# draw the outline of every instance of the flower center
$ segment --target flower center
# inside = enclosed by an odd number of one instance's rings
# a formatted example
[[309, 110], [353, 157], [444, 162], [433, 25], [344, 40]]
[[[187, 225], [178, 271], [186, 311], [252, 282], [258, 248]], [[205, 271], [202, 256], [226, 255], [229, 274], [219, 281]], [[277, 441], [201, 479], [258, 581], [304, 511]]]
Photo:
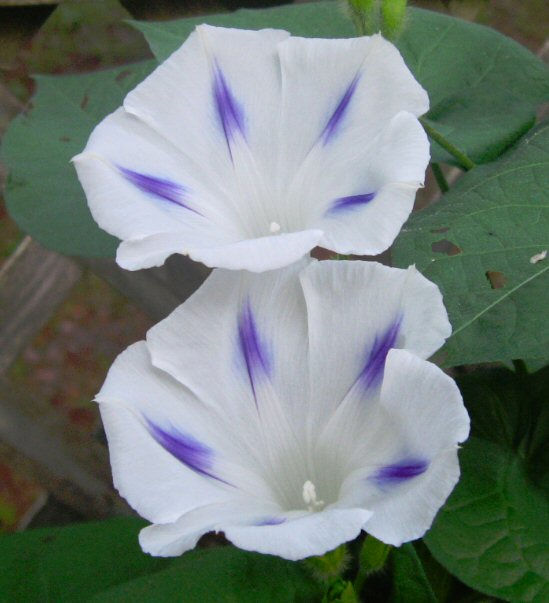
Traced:
[[325, 504], [324, 500], [317, 500], [317, 497], [315, 485], [308, 479], [303, 486], [302, 494], [303, 500], [306, 506], [308, 511], [313, 512], [322, 510]]

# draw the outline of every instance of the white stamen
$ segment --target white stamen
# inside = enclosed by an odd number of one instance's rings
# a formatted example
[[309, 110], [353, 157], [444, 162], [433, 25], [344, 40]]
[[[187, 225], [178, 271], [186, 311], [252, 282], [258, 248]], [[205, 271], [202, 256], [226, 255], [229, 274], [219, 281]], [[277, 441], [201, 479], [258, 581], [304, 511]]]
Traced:
[[534, 255], [530, 258], [530, 262], [531, 264], [535, 264], [543, 260], [547, 257], [548, 250], [544, 250], [539, 253]]
[[323, 500], [317, 500], [316, 488], [313, 483], [308, 479], [304, 484], [302, 494], [304, 502], [307, 506], [307, 510], [311, 512], [318, 510], [325, 504]]
[[278, 233], [281, 229], [281, 227], [279, 223], [275, 222], [271, 222], [270, 227], [270, 232], [274, 234]]

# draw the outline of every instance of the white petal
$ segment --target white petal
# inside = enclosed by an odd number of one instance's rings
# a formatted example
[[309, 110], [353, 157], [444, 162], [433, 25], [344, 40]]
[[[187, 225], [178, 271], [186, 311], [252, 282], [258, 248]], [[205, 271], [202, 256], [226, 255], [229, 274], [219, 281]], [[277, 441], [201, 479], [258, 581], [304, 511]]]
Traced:
[[[225, 498], [224, 487], [217, 481], [205, 478], [185, 466], [156, 442], [145, 426], [145, 418], [162, 424], [166, 419], [173, 424], [192, 429], [196, 438], [211, 432], [207, 409], [200, 409], [192, 394], [180, 387], [168, 376], [152, 368], [144, 341], [132, 346], [119, 356], [110, 370], [106, 382], [97, 397], [108, 440], [114, 483], [121, 494], [139, 514], [151, 521], [173, 521], [184, 512], [200, 504], [206, 504]], [[189, 406], [194, 412], [193, 421], [189, 424]]]
[[[380, 399], [382, 406], [390, 412], [398, 413], [403, 423], [413, 422], [415, 428], [409, 432], [419, 453], [424, 450], [426, 455], [431, 450], [444, 448], [449, 440], [457, 443], [465, 441], [469, 434], [469, 418], [464, 406], [461, 395], [455, 381], [435, 365], [421, 359], [405, 350], [390, 350], [387, 357], [386, 368], [387, 375], [383, 382]], [[406, 396], [401, 395], [404, 389]]]
[[432, 524], [438, 512], [454, 488], [460, 476], [460, 472], [457, 454], [457, 450], [447, 450], [439, 454], [432, 462], [427, 473], [418, 479], [417, 483], [407, 491], [396, 494], [391, 498], [387, 497], [372, 506], [374, 513], [371, 519], [363, 526], [364, 530], [383, 542], [395, 546], [399, 546], [403, 543], [423, 537]]
[[299, 232], [284, 233], [273, 236], [245, 240], [225, 245], [196, 247], [189, 249], [188, 253], [190, 257], [209, 266], [230, 269], [240, 269], [255, 272], [261, 272], [285, 267], [299, 260], [316, 246], [322, 237], [322, 231], [316, 230], [307, 230]]
[[271, 133], [275, 130], [277, 115], [273, 108], [279, 104], [280, 78], [276, 55], [276, 44], [289, 36], [286, 32], [277, 30], [246, 31], [201, 25], [189, 37], [183, 46], [178, 50], [139, 86], [127, 96], [124, 105], [129, 112], [138, 116], [197, 162], [213, 179], [222, 181], [233, 178], [233, 168], [224, 125], [220, 116], [213, 88], [217, 68], [241, 113], [245, 137], [260, 166], [272, 161]]
[[309, 514], [296, 519], [290, 519], [280, 525], [250, 526], [226, 526], [224, 530], [226, 537], [237, 546], [243, 549], [266, 554], [273, 554], [291, 560], [298, 560], [306, 557], [321, 555], [335, 548], [341, 544], [354, 539], [360, 532], [362, 527], [371, 515], [370, 511], [363, 509], [330, 509], [320, 512]]
[[[212, 179], [201, 173], [201, 167], [143, 122], [120, 108], [105, 119], [94, 129], [83, 152], [73, 159], [92, 211], [99, 224], [121, 238], [138, 238], [166, 230], [172, 230], [179, 224], [185, 224], [196, 219], [210, 220], [229, 229], [237, 219], [236, 209], [230, 206], [231, 189], [220, 179]], [[162, 191], [173, 193], [166, 199], [154, 195], [154, 179], [170, 182], [176, 190]], [[136, 179], [130, 178], [128, 172], [153, 180], [148, 191], [136, 184]]]
[[227, 522], [240, 522], [247, 523], [260, 522], [277, 510], [246, 499], [232, 499], [220, 504], [210, 504], [199, 507], [183, 515], [173, 523], [152, 525], [145, 528], [139, 533], [139, 541], [144, 552], [157, 556], [167, 557], [179, 555], [195, 547], [201, 536], [208, 532], [215, 531], [221, 531]]
[[369, 140], [357, 140], [355, 145], [349, 142], [346, 147], [336, 149], [328, 147], [312, 157], [302, 176], [305, 182], [315, 181], [314, 192], [300, 194], [309, 205], [311, 213], [317, 216], [314, 225], [325, 232], [320, 245], [343, 254], [375, 255], [385, 250], [393, 242], [412, 210], [417, 189], [422, 185], [429, 160], [429, 142], [423, 129], [416, 118], [409, 113], [402, 112], [396, 115], [379, 137]]
[[382, 541], [397, 546], [406, 541], [421, 537], [431, 525], [436, 514], [451, 492], [459, 477], [459, 467], [457, 455], [458, 444], [467, 438], [469, 431], [469, 419], [455, 382], [434, 365], [404, 350], [393, 350], [388, 353], [386, 370], [380, 398], [381, 410], [375, 429], [377, 433], [367, 438], [369, 442], [363, 445], [365, 466], [350, 476], [342, 488], [341, 505], [367, 505], [374, 513], [364, 529]]
[[[279, 50], [282, 72], [282, 122], [279, 135], [283, 149], [280, 161], [279, 177], [281, 182], [289, 183], [293, 176], [315, 144], [322, 142], [331, 119], [338, 110], [341, 118], [337, 122], [337, 128], [332, 128], [331, 144], [337, 144], [338, 148], [344, 149], [350, 142], [355, 149], [357, 137], [366, 140], [375, 138], [398, 112], [407, 111], [417, 116], [428, 111], [428, 99], [425, 92], [410, 73], [396, 48], [380, 36], [341, 40], [331, 40], [291, 38], [279, 45]], [[341, 103], [355, 80], [352, 96], [343, 112]]]
[[272, 487], [280, 504], [287, 505], [297, 497], [301, 502], [301, 486], [308, 479], [305, 462], [301, 462], [305, 445], [303, 434], [308, 394], [307, 385], [307, 326], [304, 302], [297, 273], [307, 261], [302, 261], [282, 270], [255, 275], [242, 271], [237, 274], [216, 269], [198, 291], [167, 318], [149, 331], [147, 339], [154, 365], [170, 374], [187, 387], [225, 421], [230, 417], [230, 425], [223, 437], [231, 444], [236, 455], [240, 449], [241, 463], [252, 468]]
[[[368, 397], [368, 388], [375, 392], [383, 375], [384, 356], [390, 347], [407, 349], [423, 357], [428, 357], [441, 346], [451, 330], [438, 288], [419, 273], [414, 267], [404, 270], [389, 268], [373, 262], [325, 261], [310, 265], [302, 272], [301, 279], [307, 306], [311, 369], [311, 400], [315, 410], [311, 412], [312, 432], [320, 433], [318, 425], [328, 418], [345, 397], [362, 373], [365, 383], [364, 396]], [[337, 369], [326, 370], [328, 359], [337, 359]], [[379, 352], [375, 356], [376, 345]]]
[[97, 398], [108, 438], [114, 481], [118, 490], [139, 513], [150, 520], [160, 522], [173, 521], [186, 511], [211, 502], [223, 500], [238, 493], [269, 500], [273, 498], [272, 486], [250, 468], [244, 457], [245, 442], [235, 441], [226, 434], [226, 418], [218, 415], [195, 398], [192, 393], [160, 370], [152, 367], [145, 342], [141, 342], [132, 346], [117, 358]]

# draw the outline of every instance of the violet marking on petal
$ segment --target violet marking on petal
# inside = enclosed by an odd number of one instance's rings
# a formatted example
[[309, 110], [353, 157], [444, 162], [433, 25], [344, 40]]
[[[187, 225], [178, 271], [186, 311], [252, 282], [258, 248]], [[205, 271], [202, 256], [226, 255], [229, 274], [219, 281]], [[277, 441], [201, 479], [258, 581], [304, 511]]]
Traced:
[[385, 362], [389, 350], [395, 346], [399, 333], [402, 320], [401, 315], [380, 335], [376, 335], [374, 342], [370, 350], [364, 367], [357, 380], [358, 384], [364, 389], [367, 390], [372, 387], [378, 386], [383, 377]]
[[117, 166], [118, 170], [126, 180], [143, 192], [191, 211], [195, 213], [199, 213], [191, 207], [185, 202], [185, 197], [187, 190], [181, 185], [172, 181], [135, 171], [121, 166]]
[[268, 351], [265, 346], [260, 337], [253, 312], [249, 300], [246, 300], [238, 321], [238, 341], [241, 354], [244, 360], [249, 380], [255, 397], [257, 380], [265, 376], [269, 376], [271, 369]]
[[325, 215], [335, 214], [346, 211], [356, 209], [365, 205], [374, 199], [376, 192], [370, 192], [350, 196], [342, 197], [334, 200], [326, 211]]
[[271, 517], [269, 517], [255, 524], [255, 525], [259, 527], [264, 526], [272, 526], [279, 525], [285, 522], [285, 518]]
[[168, 430], [163, 428], [149, 420], [145, 419], [149, 432], [152, 436], [165, 450], [190, 469], [204, 476], [210, 477], [227, 484], [227, 482], [215, 475], [212, 471], [214, 453], [210, 448], [193, 437], [174, 428]]
[[369, 478], [373, 481], [380, 487], [396, 485], [402, 483], [419, 476], [425, 472], [429, 466], [429, 462], [423, 459], [413, 458], [404, 459], [395, 463], [381, 467]]
[[244, 136], [244, 114], [240, 105], [233, 94], [216, 60], [214, 64], [214, 74], [213, 93], [218, 115], [221, 123], [226, 141], [230, 152], [230, 142], [234, 136], [235, 132], [238, 131]]
[[321, 139], [324, 146], [330, 142], [335, 137], [345, 115], [360, 78], [358, 74], [348, 87], [338, 104], [336, 108], [322, 132]]

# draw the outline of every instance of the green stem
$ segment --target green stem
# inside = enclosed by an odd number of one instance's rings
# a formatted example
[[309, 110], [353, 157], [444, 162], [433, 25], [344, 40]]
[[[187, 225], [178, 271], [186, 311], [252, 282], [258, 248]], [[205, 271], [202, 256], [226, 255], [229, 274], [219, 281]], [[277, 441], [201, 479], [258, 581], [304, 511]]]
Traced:
[[528, 375], [528, 372], [525, 361], [521, 359], [516, 359], [512, 361], [515, 372], [516, 373], [520, 375]]
[[441, 193], [446, 193], [450, 188], [442, 170], [439, 164], [435, 162], [431, 164], [431, 168], [436, 181]]
[[369, 575], [368, 571], [361, 567], [360, 567], [353, 583], [354, 590], [357, 596], [360, 597], [360, 594]]
[[359, 558], [358, 570], [353, 584], [357, 597], [360, 597], [360, 594], [368, 577], [382, 570], [386, 563], [391, 550], [391, 546], [381, 542], [368, 534], [362, 543]]
[[462, 168], [467, 171], [476, 167], [476, 164], [462, 151], [455, 146], [442, 135], [439, 131], [434, 128], [421, 116], [419, 120], [429, 137], [436, 142], [457, 160]]

